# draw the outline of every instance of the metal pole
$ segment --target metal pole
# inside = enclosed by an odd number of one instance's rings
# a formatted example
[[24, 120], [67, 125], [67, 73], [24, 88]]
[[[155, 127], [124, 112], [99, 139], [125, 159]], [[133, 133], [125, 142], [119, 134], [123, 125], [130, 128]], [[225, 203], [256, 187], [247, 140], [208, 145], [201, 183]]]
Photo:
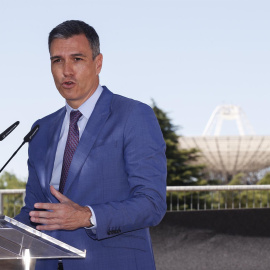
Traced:
[[2, 196], [3, 196], [1, 192], [0, 195], [0, 212], [1, 210], [0, 214], [3, 215], [3, 205]]

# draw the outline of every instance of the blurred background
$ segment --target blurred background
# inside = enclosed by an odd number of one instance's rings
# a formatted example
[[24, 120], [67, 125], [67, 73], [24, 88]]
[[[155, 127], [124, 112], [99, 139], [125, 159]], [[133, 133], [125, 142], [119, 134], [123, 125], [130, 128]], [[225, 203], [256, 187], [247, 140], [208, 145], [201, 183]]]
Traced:
[[[0, 49], [1, 111], [0, 132], [17, 120], [21, 122], [18, 128], [1, 143], [0, 165], [4, 163], [20, 144], [23, 138], [30, 129], [34, 121], [64, 106], [64, 101], [56, 89], [50, 71], [50, 65], [47, 41], [48, 34], [53, 27], [68, 19], [78, 19], [83, 20], [94, 27], [100, 36], [101, 50], [104, 56], [104, 63], [100, 78], [102, 84], [114, 92], [152, 105], [152, 98], [160, 109], [166, 112], [174, 125], [182, 127], [176, 131], [178, 135], [193, 136], [201, 135], [211, 114], [218, 104], [234, 104], [242, 107], [257, 134], [265, 135], [270, 134], [270, 125], [268, 124], [270, 91], [270, 39], [269, 32], [270, 20], [269, 13], [270, 3], [266, 0], [187, 0], [155, 0], [119, 1], [59, 0], [36, 1], [30, 0], [19, 1], [11, 0], [1, 2], [0, 31], [1, 36]], [[16, 174], [22, 180], [27, 180], [27, 146], [24, 147], [7, 167], [6, 171]], [[237, 129], [233, 127], [223, 128], [223, 134], [238, 134]]]
[[[139, 100], [153, 107], [160, 123], [167, 146], [168, 169], [167, 190], [168, 213], [162, 223], [151, 231], [155, 256], [158, 269], [179, 269], [179, 264], [184, 269], [266, 269], [269, 265], [268, 257], [269, 251], [268, 212], [252, 208], [270, 208], [270, 174], [264, 174], [270, 167], [270, 126], [268, 119], [270, 112], [270, 33], [270, 2], [266, 0], [98, 0], [48, 0], [44, 1], [24, 0], [2, 0], [0, 10], [0, 64], [1, 100], [0, 133], [17, 120], [21, 122], [17, 129], [0, 143], [0, 167], [4, 164], [21, 143], [35, 121], [57, 110], [66, 104], [55, 88], [51, 74], [47, 40], [49, 32], [62, 21], [73, 19], [83, 20], [94, 27], [99, 35], [104, 59], [100, 82], [115, 93]], [[27, 179], [27, 147], [25, 145], [0, 176], [0, 213], [13, 217], [18, 213], [23, 203], [24, 190]], [[217, 136], [201, 137], [210, 117], [217, 106], [224, 108], [229, 105], [244, 113], [254, 132], [241, 138], [236, 121], [223, 121]], [[219, 211], [219, 209], [236, 209], [240, 211]], [[241, 212], [240, 208], [251, 208]], [[181, 210], [204, 210], [200, 211], [185, 211]], [[218, 211], [204, 211], [209, 209]]]

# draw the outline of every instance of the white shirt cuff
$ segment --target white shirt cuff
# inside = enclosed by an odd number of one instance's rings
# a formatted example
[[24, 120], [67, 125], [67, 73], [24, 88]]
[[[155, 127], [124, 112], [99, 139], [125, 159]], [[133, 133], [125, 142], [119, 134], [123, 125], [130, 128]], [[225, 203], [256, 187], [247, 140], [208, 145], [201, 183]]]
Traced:
[[96, 234], [96, 230], [97, 226], [96, 217], [94, 212], [92, 208], [92, 207], [87, 205], [87, 206], [90, 210], [92, 214], [91, 218], [90, 219], [91, 222], [93, 226], [91, 227], [85, 227], [85, 229], [91, 229], [93, 232], [94, 233]]

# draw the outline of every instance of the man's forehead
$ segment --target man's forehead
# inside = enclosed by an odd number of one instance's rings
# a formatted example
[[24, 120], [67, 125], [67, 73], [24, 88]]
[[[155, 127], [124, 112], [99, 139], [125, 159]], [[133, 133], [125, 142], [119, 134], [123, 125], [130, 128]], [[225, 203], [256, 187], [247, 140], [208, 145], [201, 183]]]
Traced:
[[56, 53], [57, 54], [61, 53], [62, 54], [70, 54], [68, 55], [75, 54], [81, 54], [92, 53], [92, 51], [88, 41], [84, 34], [80, 34], [82, 35], [76, 35], [69, 38], [56, 38], [52, 41], [50, 49], [50, 54], [52, 55]]

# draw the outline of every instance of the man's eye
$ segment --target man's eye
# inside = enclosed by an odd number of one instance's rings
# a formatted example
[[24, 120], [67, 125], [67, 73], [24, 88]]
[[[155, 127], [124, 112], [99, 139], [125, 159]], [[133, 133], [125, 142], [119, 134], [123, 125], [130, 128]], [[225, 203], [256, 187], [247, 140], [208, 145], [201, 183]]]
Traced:
[[77, 57], [76, 56], [75, 61], [79, 61], [83, 59], [78, 57]]
[[52, 63], [57, 63], [61, 61], [60, 59], [56, 59], [52, 61], [54, 62]]

